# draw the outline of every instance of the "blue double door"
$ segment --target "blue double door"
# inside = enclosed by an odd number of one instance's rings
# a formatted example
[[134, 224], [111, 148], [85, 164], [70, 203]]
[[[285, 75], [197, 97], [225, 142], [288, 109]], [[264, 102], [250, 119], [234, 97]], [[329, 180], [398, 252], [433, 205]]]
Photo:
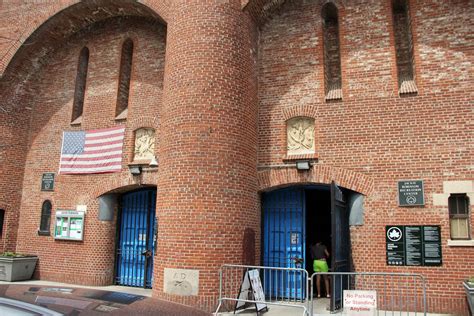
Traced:
[[[306, 224], [305, 226], [306, 215], [305, 190], [302, 188], [289, 188], [275, 191], [264, 194], [263, 197], [263, 265], [268, 267], [289, 268], [305, 268], [306, 244]], [[281, 271], [265, 271], [264, 276], [264, 287], [266, 296], [273, 298], [282, 298], [305, 299], [305, 284], [306, 280], [303, 272], [283, 270]]]
[[[262, 198], [263, 206], [263, 264], [268, 267], [297, 268], [307, 269], [311, 274], [312, 264], [309, 249], [312, 243], [319, 239], [329, 247], [331, 254], [329, 264], [331, 271], [338, 272], [349, 271], [350, 244], [349, 237], [349, 216], [343, 191], [333, 182], [330, 186], [320, 186], [292, 187], [273, 191], [263, 194]], [[266, 297], [283, 297], [301, 299], [306, 299], [306, 279], [302, 272], [284, 271], [263, 276]], [[342, 298], [342, 288], [333, 285], [340, 282], [338, 278], [331, 287], [331, 310], [336, 310], [340, 307]]]
[[121, 209], [118, 220], [119, 221], [116, 267], [116, 284], [128, 286], [151, 288], [153, 283], [153, 258], [155, 253], [156, 235], [156, 189], [147, 189], [132, 192], [122, 195], [120, 205]]

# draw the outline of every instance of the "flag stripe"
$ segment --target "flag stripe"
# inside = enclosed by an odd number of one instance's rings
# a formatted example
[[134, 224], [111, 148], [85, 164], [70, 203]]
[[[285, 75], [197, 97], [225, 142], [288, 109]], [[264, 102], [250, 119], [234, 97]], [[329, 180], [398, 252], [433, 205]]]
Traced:
[[97, 167], [83, 168], [85, 167], [79, 168], [61, 168], [60, 171], [61, 174], [68, 173], [82, 174], [89, 173], [97, 173], [114, 172], [121, 171], [121, 168], [116, 166], [107, 166], [103, 167]]
[[94, 134], [107, 135], [118, 131], [119, 132], [123, 133], [125, 130], [126, 129], [122, 126], [118, 127], [115, 127], [102, 129], [88, 130], [87, 133], [90, 134]]
[[68, 155], [68, 157], [67, 158], [64, 154], [61, 160], [66, 162], [71, 161], [88, 161], [101, 160], [107, 158], [119, 158], [123, 155], [121, 153], [117, 154], [105, 153], [103, 154], [89, 154], [78, 156], [80, 157], [73, 155]]
[[110, 144], [106, 143], [101, 145], [89, 146], [88, 147], [86, 144], [84, 152], [89, 152], [97, 150], [102, 150], [102, 151], [107, 149], [122, 148], [123, 141], [119, 143], [114, 143]]
[[123, 141], [123, 135], [119, 136], [118, 136], [106, 138], [99, 138], [93, 137], [95, 138], [90, 137], [86, 137], [85, 143], [88, 144], [94, 144], [107, 143], [111, 143], [119, 141], [119, 142]]
[[110, 163], [116, 162], [121, 163], [121, 156], [117, 158], [113, 158], [99, 159], [95, 158], [94, 160], [85, 160], [75, 159], [67, 161], [68, 160], [62, 160], [62, 166], [66, 166], [70, 165], [78, 167], [83, 166], [91, 165], [95, 165], [99, 166], [105, 163], [111, 162]]
[[84, 174], [93, 173], [120, 172], [122, 165], [122, 151], [125, 128], [122, 126], [112, 128], [84, 131], [80, 131], [64, 132], [60, 163], [59, 173], [66, 174]]

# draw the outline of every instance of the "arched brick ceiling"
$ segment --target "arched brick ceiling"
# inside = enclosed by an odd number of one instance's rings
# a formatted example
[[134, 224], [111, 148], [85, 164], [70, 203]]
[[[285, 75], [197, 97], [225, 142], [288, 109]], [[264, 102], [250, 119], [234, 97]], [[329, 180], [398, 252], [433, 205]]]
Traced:
[[281, 6], [286, 0], [244, 0], [243, 2], [245, 5], [243, 10], [249, 13], [253, 20], [259, 25], [263, 25], [267, 19], [271, 16], [271, 14]]
[[[278, 10], [284, 3], [294, 1], [292, 0], [242, 0], [243, 10], [249, 14], [256, 23], [260, 26], [264, 25], [267, 20], [271, 18], [272, 14]], [[332, 3], [338, 8], [344, 5], [348, 0], [312, 0], [315, 1], [319, 1], [320, 4], [323, 5], [327, 3]]]
[[[152, 8], [133, 0], [90, 0], [80, 2], [70, 6], [51, 17], [34, 31], [22, 44], [15, 53], [6, 67], [2, 77], [0, 79], [0, 83], [4, 88], [7, 86], [14, 87], [18, 91], [19, 86], [24, 82], [40, 68], [42, 64], [48, 62], [48, 54], [56, 48], [63, 44], [72, 35], [79, 32], [86, 31], [92, 25], [111, 18], [132, 16], [137, 17], [142, 17], [161, 24], [166, 25], [165, 21]], [[149, 2], [160, 2], [158, 1], [146, 1]]]
[[52, 16], [70, 6], [78, 2], [78, 0], [65, 0], [60, 2], [42, 3], [30, 2], [32, 1], [18, 3], [0, 4], [0, 15], [2, 18], [0, 24], [0, 77], [5, 69], [17, 51], [29, 36], [42, 24]]

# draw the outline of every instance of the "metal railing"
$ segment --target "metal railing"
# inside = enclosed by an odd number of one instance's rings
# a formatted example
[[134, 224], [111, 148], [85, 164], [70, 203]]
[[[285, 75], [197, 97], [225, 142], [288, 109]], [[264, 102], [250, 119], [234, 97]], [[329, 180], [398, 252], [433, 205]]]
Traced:
[[220, 270], [219, 304], [216, 310], [215, 315], [223, 308], [227, 310], [234, 310], [238, 303], [249, 303], [258, 304], [263, 302], [250, 295], [242, 297], [241, 293], [243, 281], [247, 274], [251, 270], [258, 270], [265, 299], [263, 303], [267, 305], [274, 305], [290, 307], [301, 310], [303, 316], [309, 315], [310, 305], [311, 301], [306, 299], [309, 292], [309, 274], [305, 269], [295, 268], [286, 268], [255, 266], [231, 265], [223, 265]]
[[[403, 315], [426, 315], [426, 285], [425, 278], [419, 274], [391, 273], [365, 272], [328, 272], [326, 273], [314, 273], [311, 277], [310, 284], [315, 285], [317, 275], [326, 276], [329, 278], [331, 285], [331, 295], [335, 296], [339, 299], [333, 300], [336, 309], [344, 310], [344, 298], [343, 294], [345, 290], [376, 291], [376, 315]], [[314, 298], [314, 286], [310, 286], [311, 290], [310, 298]], [[310, 311], [313, 315], [313, 304], [310, 304]], [[321, 277], [321, 282], [324, 282], [323, 277]], [[324, 288], [322, 283], [320, 288]]]
[[[232, 311], [241, 307], [246, 307], [247, 302], [259, 306], [273, 305], [289, 307], [301, 310], [302, 316], [314, 315], [314, 289], [316, 285], [317, 276], [327, 276], [330, 281], [330, 288], [332, 313], [347, 313], [344, 309], [344, 291], [348, 290], [363, 291], [374, 291], [376, 303], [376, 315], [426, 315], [427, 310], [426, 289], [426, 280], [421, 274], [370, 272], [337, 272], [315, 273], [310, 277], [306, 269], [296, 268], [287, 268], [235, 265], [223, 265], [220, 270], [219, 300], [215, 315], [221, 310]], [[262, 293], [260, 297], [250, 292], [255, 289], [250, 287], [252, 281], [249, 279], [247, 283], [243, 278], [249, 278], [249, 274], [256, 274], [260, 278]], [[324, 277], [320, 277], [321, 289], [324, 289]], [[248, 287], [243, 286], [245, 283]]]

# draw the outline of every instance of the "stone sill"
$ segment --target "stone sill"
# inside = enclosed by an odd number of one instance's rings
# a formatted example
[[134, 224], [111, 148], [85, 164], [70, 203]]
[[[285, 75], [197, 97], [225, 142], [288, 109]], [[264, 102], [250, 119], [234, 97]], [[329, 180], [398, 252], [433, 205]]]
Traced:
[[81, 125], [82, 121], [82, 115], [80, 116], [70, 123], [70, 125]]
[[453, 240], [449, 239], [447, 245], [453, 247], [474, 247], [474, 240]]
[[285, 162], [299, 161], [304, 160], [310, 160], [308, 161], [316, 160], [318, 159], [318, 155], [316, 153], [313, 153], [309, 154], [305, 154], [287, 155], [283, 156], [282, 160]]
[[128, 108], [127, 108], [114, 118], [116, 119], [114, 120], [123, 120], [127, 119], [128, 113]]
[[144, 166], [148, 165], [151, 161], [151, 159], [142, 159], [140, 160], [135, 160], [129, 163], [128, 165], [131, 166]]

